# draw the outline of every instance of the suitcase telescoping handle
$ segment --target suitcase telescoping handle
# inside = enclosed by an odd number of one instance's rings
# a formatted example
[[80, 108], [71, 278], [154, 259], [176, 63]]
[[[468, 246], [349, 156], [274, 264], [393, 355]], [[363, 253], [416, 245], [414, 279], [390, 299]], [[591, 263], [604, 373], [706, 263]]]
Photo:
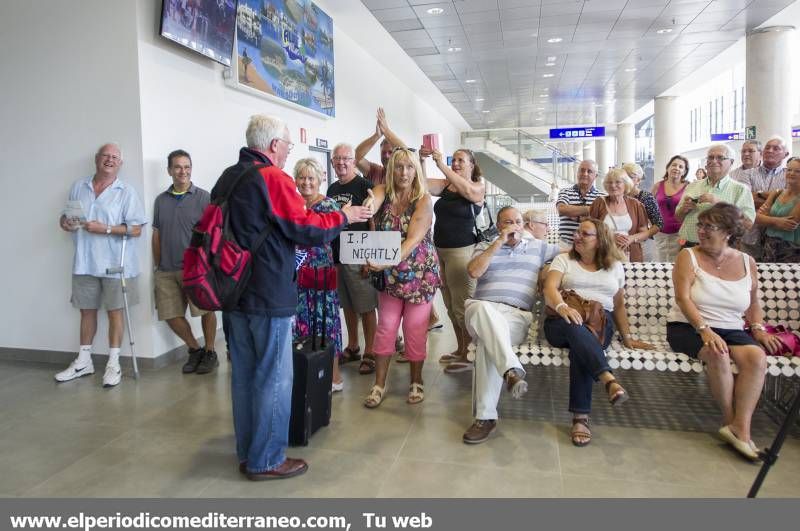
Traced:
[[326, 310], [327, 308], [327, 295], [328, 281], [329, 267], [325, 267], [323, 270], [323, 277], [322, 292], [323, 298], [322, 321], [321, 339], [321, 343], [320, 347], [324, 350], [326, 346], [327, 314]]

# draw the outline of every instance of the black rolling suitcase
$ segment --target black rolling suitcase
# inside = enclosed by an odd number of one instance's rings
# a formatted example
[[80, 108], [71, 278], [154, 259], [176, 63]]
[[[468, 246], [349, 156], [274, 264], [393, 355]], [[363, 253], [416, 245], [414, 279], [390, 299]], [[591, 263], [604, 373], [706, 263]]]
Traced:
[[314, 311], [311, 324], [311, 335], [297, 340], [293, 343], [293, 359], [294, 373], [289, 430], [289, 445], [294, 446], [306, 446], [311, 436], [320, 428], [329, 424], [331, 415], [332, 397], [332, 377], [334, 353], [334, 345], [326, 342], [326, 320], [327, 278], [321, 279], [323, 304], [321, 327], [318, 328], [316, 307], [319, 303], [320, 295], [317, 280], [317, 271], [315, 267], [314, 274]]

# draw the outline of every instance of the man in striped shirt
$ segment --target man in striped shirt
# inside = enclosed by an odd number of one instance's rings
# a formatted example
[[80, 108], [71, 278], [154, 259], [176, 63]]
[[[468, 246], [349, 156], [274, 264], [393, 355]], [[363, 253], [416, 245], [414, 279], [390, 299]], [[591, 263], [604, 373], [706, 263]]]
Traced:
[[573, 186], [563, 189], [559, 194], [556, 202], [556, 206], [560, 217], [559, 226], [559, 236], [562, 241], [571, 246], [575, 232], [580, 222], [580, 218], [589, 215], [590, 206], [594, 199], [605, 194], [593, 186], [598, 173], [596, 161], [586, 159], [579, 164], [577, 175], [578, 182]]
[[474, 297], [465, 302], [465, 324], [477, 347], [475, 360], [476, 396], [476, 420], [463, 436], [464, 444], [477, 444], [486, 441], [495, 430], [498, 416], [496, 408], [503, 382], [515, 398], [520, 398], [527, 390], [524, 371], [512, 347], [526, 340], [533, 318], [532, 309], [537, 298], [536, 288], [538, 273], [543, 264], [553, 259], [559, 252], [558, 244], [550, 244], [538, 239], [524, 239], [523, 217], [515, 207], [504, 207], [497, 213], [497, 224], [500, 234], [492, 243], [478, 245], [467, 267], [469, 275], [478, 281]]

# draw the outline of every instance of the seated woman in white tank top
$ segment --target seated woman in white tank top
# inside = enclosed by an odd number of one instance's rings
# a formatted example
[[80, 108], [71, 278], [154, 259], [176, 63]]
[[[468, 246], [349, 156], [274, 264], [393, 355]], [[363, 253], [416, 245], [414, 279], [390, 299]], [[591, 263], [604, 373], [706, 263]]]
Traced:
[[[722, 410], [723, 420], [719, 435], [748, 459], [758, 460], [757, 448], [750, 437], [751, 418], [763, 385], [766, 366], [765, 349], [776, 353], [780, 342], [764, 330], [763, 313], [757, 297], [757, 278], [755, 261], [748, 255], [737, 250], [735, 245], [744, 232], [741, 211], [728, 203], [717, 203], [699, 216], [697, 225], [699, 244], [694, 248], [682, 250], [678, 255], [673, 271], [675, 298], [667, 323], [667, 339], [672, 349], [704, 361], [712, 394]], [[751, 324], [753, 338], [745, 332], [743, 314]], [[739, 373], [735, 382], [731, 369], [731, 359], [735, 360]]]

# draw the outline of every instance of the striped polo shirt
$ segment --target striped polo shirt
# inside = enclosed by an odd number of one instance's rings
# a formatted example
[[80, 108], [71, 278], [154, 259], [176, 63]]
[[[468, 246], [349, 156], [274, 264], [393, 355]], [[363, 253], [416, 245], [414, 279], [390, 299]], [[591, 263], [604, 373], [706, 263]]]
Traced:
[[[516, 247], [512, 248], [504, 244], [492, 257], [489, 267], [483, 275], [478, 279], [474, 299], [506, 304], [528, 311], [533, 307], [536, 296], [536, 287], [539, 270], [543, 264], [550, 261], [559, 254], [559, 247], [555, 244], [550, 244], [540, 240], [529, 240], [523, 239]], [[476, 247], [473, 257], [477, 256], [485, 251], [491, 244], [483, 242]]]
[[[590, 206], [595, 198], [605, 195], [593, 185], [586, 195], [581, 195], [578, 183], [560, 191], [555, 205], [562, 204], [577, 206]], [[560, 239], [570, 244], [573, 244], [574, 234], [578, 227], [579, 223], [578, 219], [565, 216], [559, 216], [559, 235]]]
[[[727, 174], [713, 186], [708, 179], [703, 179], [690, 183], [686, 188], [676, 210], [682, 208], [683, 204], [691, 198], [696, 198], [706, 193], [710, 193], [716, 197], [718, 201], [726, 202], [734, 205], [740, 209], [743, 215], [751, 221], [755, 220], [755, 211], [753, 199], [749, 187], [742, 183], [734, 180]], [[697, 207], [686, 215], [679, 231], [679, 238], [691, 242], [698, 242], [696, 226], [699, 214], [711, 207], [710, 203], [700, 203]]]

